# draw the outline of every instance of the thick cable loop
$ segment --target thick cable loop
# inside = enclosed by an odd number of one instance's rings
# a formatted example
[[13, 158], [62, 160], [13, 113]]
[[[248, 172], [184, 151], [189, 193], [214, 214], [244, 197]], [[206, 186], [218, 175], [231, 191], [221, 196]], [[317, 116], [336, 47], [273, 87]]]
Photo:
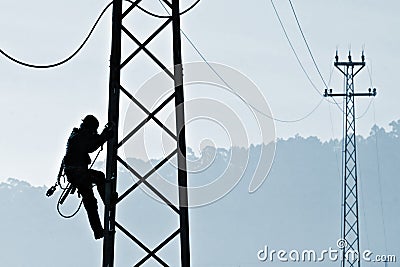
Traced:
[[70, 183], [64, 190], [62, 194], [61, 194], [59, 199], [57, 203], [57, 210], [60, 216], [66, 219], [69, 219], [75, 216], [79, 211], [83, 203], [83, 200], [81, 200], [79, 205], [76, 211], [70, 215], [65, 215], [61, 212], [60, 205], [61, 205], [60, 201], [64, 195], [65, 194], [69, 194], [69, 189]]
[[[72, 186], [69, 182], [65, 188], [64, 189], [59, 181], [58, 183], [59, 185], [62, 190], [63, 188], [63, 192], [61, 194], [57, 203], [57, 210], [60, 216], [66, 219], [69, 219], [75, 216], [79, 211], [83, 203], [83, 199], [81, 200], [79, 205], [76, 211], [70, 215], [66, 215], [62, 213], [60, 208], [61, 202], [62, 199], [65, 198], [64, 200], [68, 197], [64, 194], [69, 194]], [[102, 150], [103, 150], [103, 146], [102, 145], [91, 165], [89, 169], [89, 170], [92, 169], [93, 166]]]
[[[107, 10], [114, 2], [109, 2], [106, 6], [102, 11], [94, 24], [91, 29], [89, 33], [80, 46], [69, 56], [63, 60], [55, 63], [43, 65], [28, 63], [18, 59], [12, 56], [8, 53], [1, 49], [0, 50], [0, 54], [1, 54], [13, 62], [20, 65], [31, 68], [40, 69], [47, 69], [57, 67], [66, 63], [76, 56], [80, 52], [87, 42], [91, 36], [99, 22], [102, 17]], [[171, 18], [171, 16], [163, 16], [155, 14], [143, 8], [138, 5], [137, 7], [142, 11], [154, 17], [161, 18]], [[184, 11], [179, 14], [183, 15], [193, 9], [201, 0], [197, 0], [197, 1]], [[130, 0], [124, 0], [129, 2], [132, 4], [134, 3]]]
[[[173, 16], [169, 15], [159, 15], [151, 12], [145, 9], [138, 5], [136, 6], [143, 12], [149, 15], [154, 17], [163, 19], [164, 18], [170, 18]], [[183, 15], [192, 10], [200, 1], [201, 0], [197, 0], [197, 1], [193, 3], [190, 7], [180, 13], [180, 15]], [[132, 4], [134, 3], [130, 0], [124, 0], [130, 2]]]
[[44, 65], [31, 64], [31, 63], [24, 62], [10, 55], [1, 49], [0, 48], [0, 53], [7, 58], [15, 63], [26, 67], [40, 69], [44, 69], [53, 68], [62, 65], [66, 63], [76, 56], [82, 49], [85, 45], [91, 36], [98, 23], [104, 14], [107, 10], [113, 3], [114, 2], [110, 2], [103, 10], [100, 14], [90, 31], [86, 38], [84, 39], [83, 43], [79, 46], [77, 50], [65, 59], [55, 63]]

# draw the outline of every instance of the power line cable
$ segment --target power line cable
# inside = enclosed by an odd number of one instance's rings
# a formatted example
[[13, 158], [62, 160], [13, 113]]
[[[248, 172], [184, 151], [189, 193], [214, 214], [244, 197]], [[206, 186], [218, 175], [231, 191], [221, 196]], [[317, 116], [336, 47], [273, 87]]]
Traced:
[[[138, 8], [145, 13], [156, 18], [165, 19], [171, 18], [171, 15], [165, 16], [156, 14], [145, 9], [144, 8], [137, 5]], [[195, 2], [189, 7], [185, 10], [180, 13], [179, 14], [179, 15], [183, 15], [185, 14], [194, 8], [199, 2], [200, 4], [200, 0], [198, 0]], [[130, 0], [125, 0], [132, 4], [134, 3]]]
[[[371, 98], [371, 100], [370, 100], [368, 105], [365, 111], [360, 116], [356, 117], [356, 121], [357, 120], [365, 116], [369, 110], [371, 106], [371, 105], [375, 98]], [[372, 80], [372, 73], [369, 67], [367, 65], [367, 71], [369, 76], [370, 84], [370, 88], [374, 88]]]
[[370, 83], [371, 87], [373, 87], [372, 71], [372, 63], [370, 59], [369, 59], [371, 67], [371, 69], [367, 64], [367, 70], [369, 75]]
[[332, 65], [331, 69], [328, 82], [328, 86], [330, 86], [332, 78], [333, 70], [334, 72], [334, 68]]
[[[313, 114], [319, 107], [322, 103], [324, 99], [325, 98], [321, 98], [321, 99], [313, 109], [305, 115], [304, 116], [297, 119], [289, 120], [279, 119], [264, 113], [260, 110], [249, 103], [241, 96], [233, 90], [233, 89], [226, 81], [213, 67], [208, 61], [205, 57], [195, 45], [185, 32], [181, 29], [181, 32], [189, 43], [195, 50], [197, 53], [207, 65], [213, 72], [230, 90], [233, 93], [243, 102], [250, 107], [262, 115], [268, 118], [278, 122], [287, 123], [292, 123], [299, 122], [307, 118]], [[167, 13], [169, 14], [168, 10], [161, 1], [162, 0], [158, 0], [158, 1], [162, 6]], [[318, 91], [316, 87], [314, 84], [314, 88]], [[310, 82], [312, 83], [311, 79]]]
[[[104, 14], [107, 10], [114, 2], [110, 2], [102, 11], [85, 39], [75, 52], [65, 59], [56, 63], [44, 65], [40, 65], [24, 62], [15, 58], [4, 51], [0, 48], [0, 53], [10, 60], [20, 65], [27, 67], [41, 69], [51, 68], [59, 66], [66, 63], [78, 54], [87, 42], [91, 36], [98, 23]], [[308, 113], [304, 116], [300, 118], [293, 120], [285, 120], [274, 118], [262, 112], [261, 111], [245, 101], [243, 98], [233, 91], [232, 87], [229, 86], [226, 82], [215, 70], [208, 62], [202, 54], [197, 48], [187, 35], [181, 29], [181, 31], [185, 37], [196, 51], [201, 57], [204, 61], [223, 82], [243, 101], [261, 114], [267, 117], [276, 121], [289, 123], [298, 122], [307, 118], [321, 105], [322, 101], [321, 101]], [[186, 10], [180, 13], [181, 15], [186, 13], [195, 7], [200, 1], [199, 0], [194, 3]], [[171, 17], [169, 16], [160, 16], [152, 13], [138, 6], [140, 9], [150, 15], [154, 15], [156, 17]], [[305, 72], [308, 77], [314, 88], [318, 91], [316, 87], [312, 82], [307, 73]], [[169, 13], [162, 2], [159, 1], [168, 14]], [[133, 1], [125, 0], [131, 3]], [[305, 71], [304, 67], [301, 68]]]
[[[171, 15], [168, 15], [168, 16], [156, 14], [147, 10], [147, 9], [140, 7], [142, 6], [137, 5], [138, 8], [143, 12], [151, 16], [158, 18], [171, 18]], [[185, 14], [194, 8], [200, 1], [201, 0], [198, 0], [195, 2], [188, 8], [182, 12], [181, 11], [180, 15], [184, 15]], [[132, 4], [134, 4], [133, 1], [129, 0], [124, 0]]]
[[[44, 69], [53, 68], [62, 65], [66, 63], [76, 56], [82, 49], [88, 41], [99, 22], [102, 17], [107, 10], [114, 2], [110, 2], [102, 11], [91, 29], [89, 33], [80, 46], [69, 56], [63, 60], [55, 63], [42, 65], [29, 63], [25, 62], [14, 57], [9, 54], [2, 49], [0, 49], [0, 53], [7, 58], [13, 62], [23, 66], [31, 68]], [[144, 12], [152, 16], [160, 18], [170, 18], [170, 16], [160, 16], [151, 12], [150, 12], [143, 8], [138, 5], [138, 8]], [[194, 8], [201, 0], [197, 0], [188, 8], [184, 11], [179, 14], [182, 15], [188, 12]], [[133, 5], [133, 2], [129, 0], [124, 0], [129, 2]]]
[[[301, 26], [297, 15], [291, 0], [289, 0], [290, 5], [295, 18], [296, 22], [301, 33], [303, 39], [305, 43], [309, 53], [312, 59], [314, 65], [326, 89], [328, 89], [328, 86], [325, 80], [322, 75], [314, 57], [310, 47], [303, 31]], [[342, 113], [343, 111], [343, 110], [339, 105], [336, 100], [332, 97], [333, 102], [334, 102]], [[328, 101], [328, 102], [333, 103], [329, 101]]]
[[299, 118], [290, 120], [287, 120], [276, 118], [267, 114], [266, 114], [260, 110], [249, 103], [244, 99], [237, 93], [234, 90], [223, 78], [207, 60], [204, 56], [185, 33], [182, 30], [182, 33], [191, 45], [200, 56], [207, 65], [214, 73], [230, 90], [233, 93], [238, 97], [240, 98], [240, 100], [262, 115], [268, 118], [278, 122], [285, 123], [292, 123], [299, 122], [307, 118], [313, 114], [319, 107], [322, 103], [324, 99], [325, 98], [321, 98], [321, 99], [312, 110], [305, 115]]
[[273, 0], [271, 0], [271, 3], [273, 7], [275, 13], [282, 29], [292, 51], [296, 58], [298, 63], [300, 66], [303, 72], [306, 76], [312, 86], [319, 95], [322, 96], [322, 94], [318, 89], [314, 83], [311, 79], [309, 75], [305, 69], [289, 37], [285, 27], [281, 19]]
[[370, 98], [372, 99], [370, 100], [368, 105], [364, 112], [359, 116], [354, 119], [358, 120], [364, 117], [368, 112], [369, 111], [372, 104], [374, 100], [374, 98]]
[[[341, 179], [341, 186], [343, 186], [343, 175], [341, 175], [341, 171], [339, 167], [340, 163], [339, 162], [338, 152], [337, 154], [335, 147], [334, 149], [335, 158], [336, 160], [337, 174]], [[335, 140], [334, 127], [333, 122], [333, 118], [331, 109], [331, 105], [328, 105], [330, 121], [331, 123], [331, 129], [333, 140]], [[328, 82], [328, 86], [330, 86], [331, 82], [332, 75], [333, 73], [334, 67], [332, 67], [331, 70]], [[341, 205], [343, 205], [343, 188], [341, 191]], [[343, 221], [343, 208], [340, 209], [341, 216], [341, 223]], [[342, 155], [343, 151], [343, 140], [340, 152]], [[341, 228], [340, 233], [342, 236], [342, 232], [343, 228], [342, 223], [341, 224]], [[342, 166], [341, 165], [343, 171], [343, 158], [341, 162]], [[340, 139], [337, 140], [340, 141]]]
[[307, 41], [303, 31], [301, 27], [300, 23], [293, 5], [291, 0], [289, 0], [290, 5], [295, 18], [300, 31], [304, 41], [306, 45], [313, 62], [315, 67], [318, 72], [320, 77], [324, 84], [327, 89], [328, 89], [328, 87], [320, 71], [318, 66], [312, 53], [309, 45]]
[[[73, 185], [72, 185], [69, 181], [65, 187], [63, 187], [59, 178], [64, 177], [64, 182], [65, 180], [65, 172], [64, 174], [62, 173], [65, 171], [64, 160], [61, 166], [56, 185], [47, 191], [46, 195], [49, 197], [53, 194], [56, 189], [57, 184], [63, 191], [60, 195], [56, 207], [58, 212], [60, 216], [66, 219], [69, 219], [75, 216], [79, 211], [83, 203], [83, 198], [80, 202], [80, 203], [74, 213], [68, 215], [64, 214], [61, 210], [61, 206], [67, 198], [69, 194], [73, 194], [76, 191], [77, 187]], [[94, 164], [97, 160], [99, 155], [103, 150], [103, 146], [101, 146], [101, 147], [92, 163], [89, 168], [89, 170], [92, 169], [92, 168]], [[79, 188], [78, 190], [78, 197], [79, 195]]]
[[[381, 171], [380, 162], [381, 162], [379, 154], [378, 137], [378, 132], [376, 132], [375, 135], [375, 146], [376, 150], [377, 166], [378, 181], [379, 189], [381, 217], [382, 218], [383, 232], [384, 241], [385, 249], [386, 255], [387, 253], [387, 245], [386, 226], [384, 216], [384, 212], [383, 199], [382, 190], [381, 175]], [[376, 114], [375, 103], [373, 103], [373, 111], [374, 123], [376, 126]]]
[[[282, 29], [291, 49], [297, 60], [303, 72], [316, 92], [322, 97], [324, 96], [322, 94], [311, 79], [309, 75], [305, 69], [290, 39], [277, 9], [273, 1], [274, 0], [270, 0], [273, 7], [275, 13]], [[332, 104], [335, 104], [342, 113], [344, 111], [333, 97], [330, 98], [334, 101], [333, 102], [329, 101], [326, 97], [326, 101]], [[321, 74], [320, 74], [324, 84], [325, 84], [326, 88], [327, 88], [326, 84]], [[318, 72], [319, 70], [317, 66]]]
[[[331, 129], [333, 140], [335, 140], [334, 128], [333, 119], [331, 108], [331, 107], [332, 106], [328, 105], [329, 110], [329, 114], [331, 125]], [[336, 152], [335, 151], [336, 162], [338, 173], [338, 175], [340, 175], [339, 162], [338, 157]], [[330, 86], [332, 76], [334, 68], [332, 66], [328, 82], [328, 86]]]
[[[346, 116], [345, 112], [342, 112], [342, 149], [341, 153], [342, 157], [341, 158], [341, 190], [341, 222], [340, 220], [341, 228], [341, 238], [344, 239], [345, 237], [344, 228], [344, 224], [343, 224], [345, 213], [344, 215], [345, 197], [344, 193], [345, 189], [345, 185], [344, 181], [345, 181], [344, 175], [345, 161], [345, 155], [344, 157], [345, 151], [345, 142], [346, 128], [345, 126]], [[343, 102], [343, 107], [345, 104], [343, 100]]]
[[[339, 105], [343, 104], [343, 101], [339, 103], [335, 100], [336, 99], [332, 97], [332, 101], [333, 99], [334, 101], [333, 103], [329, 101], [328, 101], [329, 103], [337, 105], [337, 106], [341, 112], [343, 112], [343, 108], [342, 110]], [[331, 85], [332, 75], [334, 71], [334, 67], [332, 65], [331, 69], [328, 82], [328, 87], [332, 86]]]
[[[368, 221], [366, 215], [366, 204], [364, 200], [364, 192], [363, 188], [365, 188], [364, 179], [359, 179], [360, 187], [359, 193], [360, 192], [362, 208], [361, 207], [363, 217], [364, 219], [365, 234], [367, 246], [368, 249], [370, 246], [369, 238], [368, 233]], [[362, 169], [359, 163], [358, 164], [359, 168], [358, 169], [360, 176], [363, 177], [362, 170]]]
[[31, 64], [31, 63], [24, 62], [10, 55], [1, 49], [0, 48], [0, 53], [7, 58], [15, 63], [16, 63], [23, 66], [31, 68], [44, 69], [53, 68], [61, 65], [66, 63], [76, 56], [82, 49], [85, 45], [91, 36], [98, 23], [104, 14], [107, 10], [113, 3], [114, 2], [110, 2], [102, 11], [94, 24], [86, 38], [85, 38], [83, 42], [78, 48], [78, 49], [65, 59], [55, 63], [44, 65]]
[[[309, 53], [312, 59], [314, 65], [322, 81], [327, 89], [328, 89], [328, 86], [325, 80], [322, 75], [314, 57], [310, 47], [303, 31], [301, 26], [297, 15], [291, 0], [289, 0], [290, 5], [295, 18], [296, 22], [301, 33], [303, 39], [307, 47]], [[339, 105], [336, 100], [332, 97], [332, 99], [334, 103], [339, 109], [342, 113], [343, 111], [343, 110]], [[333, 103], [329, 101], [327, 101], [330, 103]], [[330, 78], [331, 80], [331, 75]]]

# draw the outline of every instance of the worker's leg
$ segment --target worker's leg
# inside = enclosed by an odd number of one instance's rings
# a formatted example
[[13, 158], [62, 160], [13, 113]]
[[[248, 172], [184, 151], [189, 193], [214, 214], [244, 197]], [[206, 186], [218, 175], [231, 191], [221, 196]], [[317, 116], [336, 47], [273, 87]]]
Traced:
[[104, 233], [103, 234], [103, 229], [98, 212], [97, 200], [96, 199], [93, 193], [93, 191], [91, 183], [86, 186], [80, 186], [78, 189], [80, 194], [81, 194], [84, 206], [87, 212], [88, 217], [90, 225], [92, 229], [96, 239], [103, 237]]
[[105, 200], [105, 176], [103, 172], [95, 170], [89, 169], [91, 170], [88, 170], [91, 183], [95, 184], [97, 187], [98, 192], [100, 196], [103, 201], [104, 204]]
[[[96, 184], [98, 192], [102, 199], [104, 204], [105, 204], [105, 182], [106, 182], [104, 173], [100, 171], [90, 169], [89, 171], [89, 175], [92, 183]], [[111, 202], [114, 206], [117, 202], [118, 196], [118, 192], [114, 192], [111, 197]]]
[[100, 238], [104, 236], [103, 230], [99, 216], [98, 211], [97, 201], [93, 193], [92, 180], [89, 174], [88, 170], [66, 170], [67, 178], [70, 183], [77, 188], [79, 193], [82, 197], [82, 200], [87, 213], [90, 225], [94, 233], [96, 239]]

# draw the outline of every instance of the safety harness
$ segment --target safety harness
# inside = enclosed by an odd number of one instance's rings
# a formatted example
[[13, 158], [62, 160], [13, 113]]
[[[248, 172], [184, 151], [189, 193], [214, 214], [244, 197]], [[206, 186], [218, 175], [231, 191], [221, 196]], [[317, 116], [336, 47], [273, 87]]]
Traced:
[[[75, 212], [69, 215], [66, 215], [61, 212], [60, 206], [64, 203], [68, 196], [75, 193], [76, 191], [76, 187], [69, 182], [67, 184], [64, 188], [62, 185], [61, 178], [63, 178], [63, 183], [64, 183], [69, 180], [66, 180], [65, 168], [64, 159], [61, 164], [56, 183], [47, 190], [46, 195], [48, 197], [52, 196], [58, 187], [63, 190], [61, 194], [57, 203], [57, 210], [60, 216], [67, 219], [74, 217], [79, 211], [82, 205], [83, 201], [84, 200], [81, 200], [79, 205]], [[91, 165], [89, 169], [92, 169], [93, 166], [102, 150], [103, 150], [103, 145], [102, 145]], [[78, 198], [80, 198], [81, 197], [78, 190]]]

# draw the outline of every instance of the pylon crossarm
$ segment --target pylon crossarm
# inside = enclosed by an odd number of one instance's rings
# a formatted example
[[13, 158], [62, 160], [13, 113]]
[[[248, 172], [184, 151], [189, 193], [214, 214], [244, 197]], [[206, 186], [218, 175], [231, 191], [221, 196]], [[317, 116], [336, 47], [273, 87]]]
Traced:
[[365, 62], [359, 62], [349, 61], [346, 61], [342, 62], [334, 62], [334, 65], [337, 66], [344, 66], [348, 67], [357, 66], [361, 66], [365, 65]]
[[342, 96], [348, 96], [346, 94], [338, 93], [327, 93], [325, 97], [330, 96], [328, 97]]
[[357, 75], [365, 66], [365, 64], [366, 63], [362, 64], [360, 68], [353, 74], [353, 77]]
[[342, 69], [343, 68], [339, 68], [341, 67], [335, 63], [335, 66], [342, 74], [347, 75]]
[[116, 221], [115, 222], [115, 226], [119, 229], [135, 243], [141, 248], [148, 253], [149, 258], [152, 257], [162, 265], [164, 266], [168, 266], [163, 260], [156, 255], [154, 251], [152, 251], [147, 247], [137, 238], [129, 232], [129, 231]]
[[356, 93], [352, 95], [355, 96], [370, 96], [368, 97], [373, 96], [377, 95], [376, 94], [372, 93]]

